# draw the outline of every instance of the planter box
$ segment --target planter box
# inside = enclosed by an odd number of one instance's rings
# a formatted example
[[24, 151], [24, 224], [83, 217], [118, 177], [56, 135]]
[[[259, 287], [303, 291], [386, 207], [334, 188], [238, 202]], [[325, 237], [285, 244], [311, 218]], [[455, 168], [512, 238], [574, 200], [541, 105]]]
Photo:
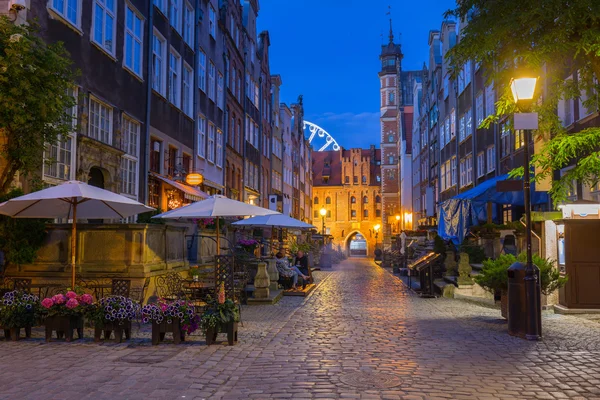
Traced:
[[227, 333], [228, 345], [233, 345], [237, 342], [238, 326], [238, 322], [230, 322], [226, 324], [221, 324], [220, 326], [213, 328], [208, 328], [206, 332], [206, 342], [208, 346], [216, 342], [217, 335], [220, 333]]
[[121, 324], [117, 322], [105, 322], [102, 327], [95, 326], [95, 336], [94, 340], [98, 342], [102, 340], [102, 333], [104, 333], [104, 340], [109, 340], [112, 332], [114, 332], [115, 343], [121, 343], [123, 339], [123, 332], [125, 335], [127, 341], [131, 338], [131, 321], [123, 321], [123, 323]]
[[170, 324], [164, 320], [160, 323], [153, 321], [152, 324], [152, 345], [157, 345], [164, 340], [166, 333], [172, 333], [174, 343], [179, 344], [184, 340], [185, 336], [185, 332], [181, 328], [180, 322], [179, 318], [173, 318]]
[[57, 339], [61, 339], [64, 335], [66, 341], [69, 342], [73, 339], [73, 331], [76, 330], [79, 339], [83, 339], [83, 324], [84, 320], [82, 316], [51, 316], [44, 319], [45, 333], [46, 342], [51, 342], [52, 332], [56, 332]]
[[20, 332], [21, 328], [25, 328], [25, 338], [31, 338], [31, 326], [26, 326], [28, 327], [10, 328], [0, 328], [4, 330], [4, 335], [6, 340], [9, 340], [16, 341], [20, 339]]

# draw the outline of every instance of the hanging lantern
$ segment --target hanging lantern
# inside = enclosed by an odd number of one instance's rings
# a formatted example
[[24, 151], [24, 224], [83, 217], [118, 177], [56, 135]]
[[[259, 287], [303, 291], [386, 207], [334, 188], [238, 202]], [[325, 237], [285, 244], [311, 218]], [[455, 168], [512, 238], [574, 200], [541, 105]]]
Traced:
[[192, 186], [197, 186], [202, 184], [204, 179], [203, 175], [199, 173], [191, 173], [187, 174], [186, 179], [185, 178], [186, 183]]

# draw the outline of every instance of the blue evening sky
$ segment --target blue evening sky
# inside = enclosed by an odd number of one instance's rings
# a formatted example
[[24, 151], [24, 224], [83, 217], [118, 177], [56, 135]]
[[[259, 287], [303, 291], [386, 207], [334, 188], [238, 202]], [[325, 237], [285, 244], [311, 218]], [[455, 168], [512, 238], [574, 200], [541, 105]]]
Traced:
[[388, 44], [389, 22], [386, 12], [391, 4], [395, 42], [401, 41], [404, 57], [402, 69], [421, 69], [428, 56], [428, 34], [431, 29], [440, 29], [444, 11], [454, 6], [454, 0], [429, 0], [413, 1], [379, 0], [259, 0], [258, 31], [269, 30], [271, 40], [270, 57], [271, 73], [282, 75], [282, 102], [295, 103], [299, 94], [304, 95], [305, 119], [323, 127], [344, 147], [368, 147], [370, 143], [379, 146], [379, 81], [377, 75], [380, 69], [379, 57], [382, 41]]

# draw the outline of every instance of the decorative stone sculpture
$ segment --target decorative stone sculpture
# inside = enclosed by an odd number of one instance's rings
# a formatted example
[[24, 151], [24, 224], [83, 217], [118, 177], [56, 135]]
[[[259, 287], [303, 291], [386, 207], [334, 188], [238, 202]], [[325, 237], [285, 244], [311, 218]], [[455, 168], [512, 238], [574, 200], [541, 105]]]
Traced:
[[269, 276], [270, 282], [270, 287], [269, 285], [270, 290], [277, 290], [278, 288], [279, 273], [276, 266], [276, 259], [268, 259], [267, 262], [267, 271]]
[[471, 277], [472, 268], [469, 262], [469, 255], [466, 253], [460, 253], [460, 257], [459, 261], [458, 270], [459, 275], [458, 282], [459, 286], [462, 285], [473, 285], [473, 281]]
[[257, 269], [257, 273], [254, 279], [254, 283], [255, 289], [254, 294], [254, 298], [260, 299], [264, 299], [269, 298], [270, 291], [269, 288], [270, 284], [270, 280], [269, 275], [267, 271], [267, 264], [264, 262], [259, 262]]
[[458, 273], [458, 267], [457, 263], [455, 259], [455, 255], [453, 251], [448, 250], [447, 252], [446, 250], [446, 257], [444, 263], [446, 271], [447, 276], [456, 276]]

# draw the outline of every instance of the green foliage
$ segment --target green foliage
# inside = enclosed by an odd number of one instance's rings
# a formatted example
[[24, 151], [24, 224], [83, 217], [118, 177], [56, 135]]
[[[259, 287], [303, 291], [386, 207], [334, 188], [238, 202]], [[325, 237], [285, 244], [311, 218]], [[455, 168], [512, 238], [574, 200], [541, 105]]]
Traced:
[[[447, 55], [454, 77], [458, 75], [460, 68], [469, 60], [481, 64], [488, 83], [494, 82], [499, 97], [496, 106], [496, 114], [489, 117], [481, 124], [485, 128], [516, 112], [533, 110], [539, 114], [539, 130], [533, 133], [538, 138], [546, 141], [541, 150], [532, 157], [532, 165], [537, 166], [535, 180], [540, 181], [553, 178], [554, 171], [573, 165], [560, 179], [553, 181], [550, 193], [554, 202], [558, 203], [565, 200], [574, 180], [590, 185], [596, 185], [600, 176], [600, 153], [597, 146], [600, 141], [600, 127], [587, 128], [575, 134], [568, 134], [556, 112], [560, 100], [578, 99], [582, 93], [587, 96], [583, 106], [592, 111], [598, 110], [598, 95], [600, 87], [596, 78], [600, 77], [600, 33], [600, 1], [584, 0], [566, 3], [561, 0], [546, 0], [542, 2], [524, 2], [517, 0], [492, 1], [464, 0], [457, 3], [456, 8], [447, 12], [445, 16], [469, 23], [461, 25], [460, 40]], [[536, 90], [536, 97], [531, 104], [517, 106], [512, 97], [509, 86], [510, 78], [522, 76], [525, 71], [542, 78], [537, 85], [545, 90]], [[564, 80], [577, 71], [579, 79]], [[522, 176], [523, 168], [513, 171], [513, 175]]]
[[446, 244], [442, 238], [438, 235], [436, 235], [434, 239], [434, 242], [433, 251], [438, 254], [446, 254], [447, 248]]
[[[5, 259], [7, 264], [25, 264], [33, 262], [35, 260], [37, 252], [42, 245], [47, 233], [46, 228], [46, 220], [40, 219], [19, 219], [6, 216], [0, 216], [0, 249], [5, 253]], [[21, 189], [14, 189], [5, 195], [0, 197], [0, 203], [13, 198], [24, 195]]]
[[60, 135], [65, 135], [73, 130], [73, 119], [70, 111], [75, 104], [75, 100], [68, 90], [75, 86], [74, 81], [75, 76], [68, 54], [61, 43], [46, 44], [38, 34], [35, 26], [15, 25], [2, 15], [0, 19], [0, 133], [3, 137], [3, 145], [0, 151], [0, 194], [8, 191], [18, 171], [25, 175], [39, 168], [42, 152], [48, 143], [55, 144]]
[[[533, 253], [532, 258], [533, 263], [538, 267], [540, 271], [541, 291], [545, 296], [564, 286], [568, 280], [568, 276], [561, 276], [559, 270], [554, 266], [554, 262], [552, 260], [543, 258]], [[521, 262], [525, 263], [527, 258], [526, 253], [522, 253], [516, 258]]]
[[483, 262], [487, 258], [484, 249], [480, 246], [474, 243], [465, 240], [460, 247], [459, 251], [468, 254], [470, 263], [479, 264]]
[[161, 224], [159, 225], [165, 224], [165, 220], [160, 218], [151, 218], [162, 213], [162, 211], [159, 207], [158, 209], [144, 213], [138, 215], [137, 222], [137, 223], [144, 224]]
[[13, 291], [5, 294], [0, 305], [0, 326], [4, 328], [19, 328], [36, 325], [40, 317], [40, 309], [41, 309], [38, 297], [21, 291]]
[[502, 254], [496, 260], [488, 259], [483, 261], [483, 267], [480, 273], [474, 277], [475, 282], [485, 289], [492, 293], [508, 289], [508, 277], [507, 270], [516, 260], [515, 256], [508, 254]]
[[230, 299], [226, 299], [224, 303], [221, 304], [215, 299], [208, 297], [206, 301], [207, 305], [204, 312], [201, 317], [201, 325], [204, 332], [210, 328], [212, 329], [222, 324], [225, 324], [231, 322], [239, 322], [240, 315], [239, 314], [239, 310], [235, 303]]

